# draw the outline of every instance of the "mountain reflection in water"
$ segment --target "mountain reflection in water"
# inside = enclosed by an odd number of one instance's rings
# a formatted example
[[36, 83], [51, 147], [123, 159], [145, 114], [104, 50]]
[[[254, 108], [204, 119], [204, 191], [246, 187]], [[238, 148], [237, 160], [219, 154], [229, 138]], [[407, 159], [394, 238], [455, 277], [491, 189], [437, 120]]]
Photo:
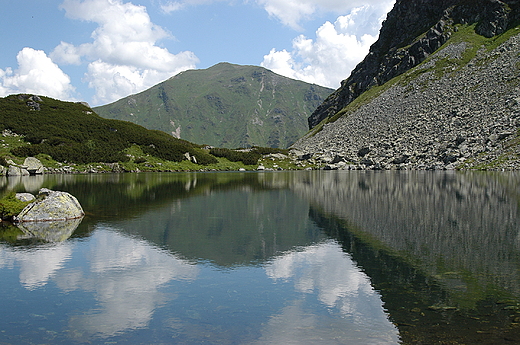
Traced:
[[[26, 246], [17, 242], [0, 244], [0, 274], [6, 277], [17, 271], [19, 288], [6, 278], [0, 282], [0, 291], [9, 291], [10, 298], [0, 298], [0, 309], [9, 311], [0, 322], [0, 342], [28, 343], [35, 340], [56, 343], [82, 342], [165, 343], [265, 344], [294, 343], [302, 344], [481, 343], [496, 344], [519, 340], [520, 306], [519, 275], [519, 174], [404, 172], [316, 172], [163, 174], [61, 175], [4, 184], [6, 189], [45, 188], [68, 191], [79, 199], [87, 215], [71, 238], [63, 243]], [[49, 302], [20, 309], [21, 298], [39, 299]]]

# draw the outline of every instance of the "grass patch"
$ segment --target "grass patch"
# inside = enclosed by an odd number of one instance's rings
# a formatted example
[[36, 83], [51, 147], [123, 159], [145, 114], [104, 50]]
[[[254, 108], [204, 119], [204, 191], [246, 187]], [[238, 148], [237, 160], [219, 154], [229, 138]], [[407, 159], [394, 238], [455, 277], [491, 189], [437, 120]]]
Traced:
[[11, 220], [15, 216], [19, 214], [30, 202], [24, 202], [19, 200], [15, 198], [16, 192], [11, 192], [4, 196], [0, 201], [0, 218], [3, 220]]

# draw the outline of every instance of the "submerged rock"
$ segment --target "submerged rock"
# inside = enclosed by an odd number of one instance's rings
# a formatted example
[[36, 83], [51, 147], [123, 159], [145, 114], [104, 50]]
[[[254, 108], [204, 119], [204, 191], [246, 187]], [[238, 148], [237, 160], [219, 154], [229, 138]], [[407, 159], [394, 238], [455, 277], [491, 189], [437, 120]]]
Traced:
[[80, 204], [76, 198], [67, 192], [53, 191], [46, 188], [41, 188], [35, 202], [26, 206], [14, 219], [15, 222], [34, 222], [49, 221], [66, 220], [82, 218], [84, 216], [84, 212]]

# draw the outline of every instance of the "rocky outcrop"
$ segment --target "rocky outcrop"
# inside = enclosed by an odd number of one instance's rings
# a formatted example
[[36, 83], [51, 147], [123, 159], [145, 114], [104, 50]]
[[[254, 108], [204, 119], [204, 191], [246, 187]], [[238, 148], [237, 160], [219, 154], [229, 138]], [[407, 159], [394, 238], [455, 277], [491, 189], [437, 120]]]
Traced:
[[24, 100], [26, 101], [26, 105], [33, 110], [37, 111], [41, 110], [41, 108], [40, 103], [44, 101], [39, 97], [40, 96], [34, 95], [22, 94], [18, 96], [19, 99]]
[[29, 174], [29, 172], [24, 168], [13, 163], [14, 164], [10, 164], [7, 170], [7, 175], [10, 176], [28, 176]]
[[5, 167], [0, 168], [0, 175], [15, 176], [24, 176], [42, 174], [44, 173], [45, 169], [41, 161], [36, 158], [32, 157], [27, 157], [22, 165], [17, 164], [11, 160], [7, 160], [8, 168], [3, 168]]
[[488, 37], [493, 37], [506, 31], [512, 23], [520, 19], [520, 3], [516, 0], [402, 0], [397, 0], [395, 6], [389, 13], [381, 29], [379, 38], [370, 49], [369, 55], [354, 69], [349, 78], [343, 81], [341, 87], [326, 99], [313, 113], [307, 120], [311, 129], [328, 117], [331, 117], [373, 86], [382, 85], [393, 78], [408, 71], [422, 62], [448, 40], [456, 29], [455, 24], [476, 24], [475, 31], [479, 34]]
[[[482, 47], [475, 47], [469, 42], [454, 43], [433, 54], [428, 61], [403, 75], [401, 79], [359, 108], [354, 108], [336, 121], [325, 124], [320, 132], [301, 139], [292, 146], [301, 159], [307, 158], [317, 163], [331, 165], [333, 159], [340, 161], [331, 168], [360, 169], [457, 169], [470, 168], [493, 169], [520, 169], [520, 159], [518, 155], [520, 120], [520, 35], [514, 35], [515, 31], [511, 31], [511, 38], [491, 52]], [[463, 58], [471, 50], [475, 57], [467, 63]]]
[[15, 198], [23, 202], [31, 202], [35, 200], [36, 199], [35, 196], [30, 193], [16, 193]]
[[64, 192], [50, 190], [46, 188], [41, 188], [35, 201], [25, 207], [14, 219], [15, 222], [30, 222], [53, 221], [58, 221], [83, 218], [84, 212], [80, 204], [76, 198], [68, 193]]

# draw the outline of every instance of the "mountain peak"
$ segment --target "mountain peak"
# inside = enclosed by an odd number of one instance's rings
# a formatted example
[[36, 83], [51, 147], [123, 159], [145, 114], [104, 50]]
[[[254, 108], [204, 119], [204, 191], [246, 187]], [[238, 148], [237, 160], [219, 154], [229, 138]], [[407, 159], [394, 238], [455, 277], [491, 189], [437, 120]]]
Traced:
[[262, 67], [232, 64], [227, 62], [222, 62], [206, 69], [188, 70], [139, 94], [130, 96], [111, 104], [96, 108], [95, 112], [104, 117], [129, 121], [151, 129], [158, 129], [188, 141], [220, 147], [235, 148], [239, 147], [262, 146], [286, 148], [307, 132], [307, 116], [334, 90], [284, 77]]

